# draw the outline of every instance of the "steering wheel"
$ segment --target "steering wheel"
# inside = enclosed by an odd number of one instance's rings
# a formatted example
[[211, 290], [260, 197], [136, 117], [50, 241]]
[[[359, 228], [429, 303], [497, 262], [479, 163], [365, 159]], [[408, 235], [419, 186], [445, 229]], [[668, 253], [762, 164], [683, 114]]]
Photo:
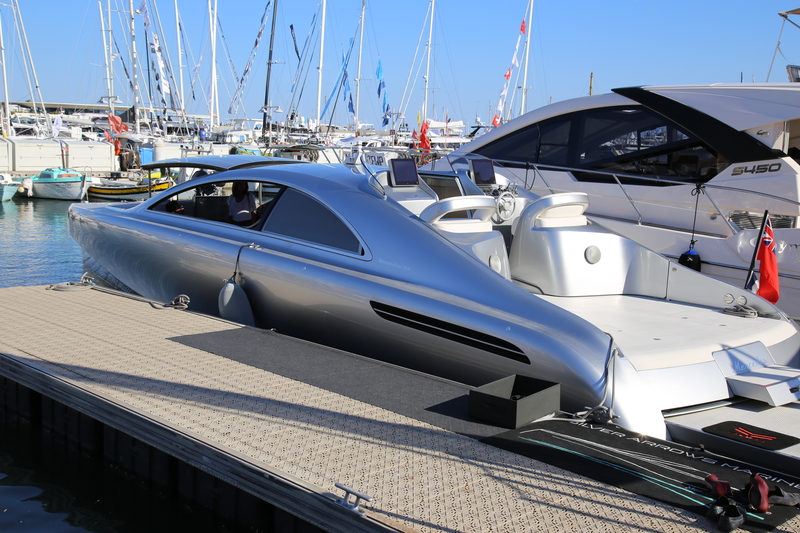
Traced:
[[505, 191], [498, 196], [496, 201], [497, 207], [497, 216], [503, 221], [509, 220], [514, 214], [516, 207], [516, 198], [511, 192]]

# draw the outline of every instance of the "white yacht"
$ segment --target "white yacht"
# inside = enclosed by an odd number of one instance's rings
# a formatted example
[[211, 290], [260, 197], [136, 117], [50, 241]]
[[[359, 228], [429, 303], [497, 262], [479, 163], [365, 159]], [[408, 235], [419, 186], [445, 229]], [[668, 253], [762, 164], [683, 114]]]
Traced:
[[[494, 159], [499, 185], [516, 184], [519, 195], [533, 197], [561, 192], [581, 191], [590, 196], [589, 218], [658, 252], [676, 259], [691, 249], [699, 257], [702, 272], [744, 288], [766, 211], [770, 215], [775, 237], [781, 293], [777, 306], [793, 317], [800, 317], [800, 164], [800, 83], [764, 83], [756, 84], [638, 87], [616, 89], [611, 93], [568, 100], [532, 111], [487, 133], [450, 154], [447, 159], [454, 169], [466, 171], [471, 157]], [[437, 161], [437, 169], [448, 166]]]

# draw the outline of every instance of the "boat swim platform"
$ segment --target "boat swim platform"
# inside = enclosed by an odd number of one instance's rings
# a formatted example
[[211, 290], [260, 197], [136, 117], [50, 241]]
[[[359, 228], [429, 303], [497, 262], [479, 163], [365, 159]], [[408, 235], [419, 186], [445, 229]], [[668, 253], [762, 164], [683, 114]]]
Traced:
[[[467, 417], [469, 387], [300, 340], [103, 289], [61, 285], [0, 288], [0, 375], [111, 427], [218, 478], [325, 531], [478, 532], [648, 531], [653, 532], [717, 531], [716, 524], [703, 517], [481, 442], [477, 439], [506, 431]], [[800, 532], [800, 516], [781, 525], [776, 531]], [[336, 484], [371, 498], [357, 501]]]

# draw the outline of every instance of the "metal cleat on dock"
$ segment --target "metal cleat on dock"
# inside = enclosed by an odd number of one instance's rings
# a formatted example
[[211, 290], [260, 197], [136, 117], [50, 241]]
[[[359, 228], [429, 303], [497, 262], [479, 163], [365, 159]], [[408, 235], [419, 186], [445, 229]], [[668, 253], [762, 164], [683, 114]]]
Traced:
[[[369, 496], [360, 493], [340, 483], [335, 483], [335, 486], [345, 492], [344, 498], [335, 500], [337, 504], [360, 515], [364, 515], [365, 511], [359, 507], [359, 503], [362, 499], [368, 502], [371, 502], [373, 498]], [[355, 497], [354, 501], [351, 502], [351, 495]]]

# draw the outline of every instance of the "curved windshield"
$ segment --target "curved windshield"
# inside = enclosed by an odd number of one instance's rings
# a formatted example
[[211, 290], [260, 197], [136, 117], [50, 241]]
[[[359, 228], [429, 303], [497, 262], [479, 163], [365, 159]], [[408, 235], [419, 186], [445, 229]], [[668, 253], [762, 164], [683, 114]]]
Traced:
[[[693, 135], [683, 130], [680, 126], [641, 106], [626, 106], [594, 109], [574, 113], [525, 127], [476, 150], [480, 155], [493, 159], [513, 163], [527, 163], [549, 166], [612, 172], [678, 181], [707, 181], [729, 164]], [[605, 181], [613, 178], [600, 174], [587, 172], [576, 174], [577, 179], [585, 181]]]

